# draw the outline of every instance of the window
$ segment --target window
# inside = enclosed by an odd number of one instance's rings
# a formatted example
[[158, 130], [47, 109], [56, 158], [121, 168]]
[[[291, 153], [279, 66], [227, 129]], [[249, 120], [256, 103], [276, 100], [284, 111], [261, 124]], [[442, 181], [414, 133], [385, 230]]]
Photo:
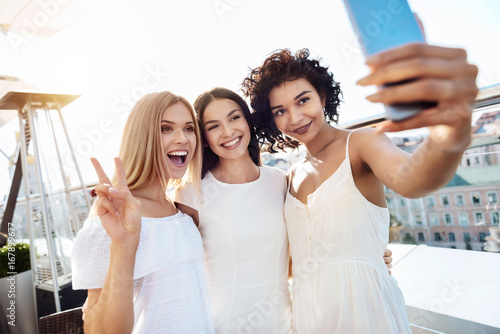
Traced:
[[496, 192], [488, 192], [487, 194], [488, 202], [489, 204], [493, 204], [498, 203], [498, 199], [497, 194]]
[[480, 232], [479, 235], [479, 241], [481, 242], [485, 242], [486, 233], [482, 232]]
[[418, 199], [415, 199], [411, 200], [411, 209], [414, 211], [418, 211], [420, 208], [419, 201]]
[[429, 216], [430, 227], [431, 226], [439, 226], [439, 219], [438, 214], [434, 213], [430, 213]]
[[478, 225], [484, 225], [484, 216], [482, 212], [475, 212], [474, 214], [475, 224]]
[[470, 240], [470, 233], [466, 232], [463, 233], [464, 238], [464, 242], [470, 242], [471, 238]]
[[415, 220], [415, 224], [419, 226], [421, 226], [422, 225], [422, 221], [421, 216], [420, 214], [415, 214], [414, 216]]
[[418, 235], [418, 240], [419, 242], [423, 242], [425, 241], [424, 234], [425, 233], [419, 232]]
[[480, 161], [479, 157], [475, 157], [476, 166], [477, 165], [481, 164], [480, 163]]
[[464, 206], [465, 205], [464, 196], [463, 194], [456, 194], [455, 197], [456, 201], [456, 205], [460, 207], [460, 206]]
[[400, 198], [400, 205], [401, 207], [405, 207], [405, 202], [403, 198]]
[[460, 226], [465, 227], [463, 228], [469, 227], [469, 223], [468, 214], [465, 212], [461, 212], [458, 214], [459, 220], [459, 222]]
[[467, 166], [470, 166], [470, 159], [467, 158], [466, 160], [467, 164]]
[[427, 207], [431, 208], [435, 206], [435, 200], [434, 196], [428, 196], [426, 197]]
[[480, 197], [480, 193], [479, 192], [475, 192], [474, 194], [473, 192], [471, 196], [473, 205], [479, 205], [481, 201]]
[[450, 202], [449, 200], [449, 196], [447, 195], [441, 195], [441, 198], [443, 206], [448, 207]]
[[441, 240], [441, 236], [439, 232], [435, 232], [434, 234], [434, 238], [436, 242], [442, 241]]
[[452, 217], [450, 213], [445, 213], [444, 215], [445, 225], [453, 225]]
[[497, 226], [499, 225], [500, 219], [500, 212], [496, 211], [492, 212], [491, 213], [491, 219], [492, 225]]
[[456, 241], [455, 238], [455, 234], [453, 232], [449, 232], [451, 233], [448, 233], [449, 240], [450, 242], [454, 242]]

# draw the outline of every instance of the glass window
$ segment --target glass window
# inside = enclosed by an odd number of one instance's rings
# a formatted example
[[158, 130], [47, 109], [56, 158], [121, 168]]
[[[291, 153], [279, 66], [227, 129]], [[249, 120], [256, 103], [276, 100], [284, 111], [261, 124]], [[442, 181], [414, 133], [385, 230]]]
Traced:
[[459, 220], [459, 222], [460, 226], [464, 227], [468, 227], [469, 226], [469, 222], [468, 215], [466, 212], [461, 212], [458, 214]]
[[465, 205], [464, 196], [463, 194], [456, 194], [456, 202], [457, 206], [461, 206]]
[[420, 226], [422, 225], [422, 221], [421, 216], [420, 214], [415, 214], [415, 224]]
[[447, 195], [441, 195], [441, 198], [443, 206], [447, 207], [448, 205], [449, 207], [449, 196]]
[[495, 211], [491, 213], [491, 219], [492, 225], [497, 226], [499, 225], [500, 219], [500, 212], [496, 211]]
[[435, 232], [434, 235], [435, 242], [436, 241], [438, 242], [441, 241], [441, 236], [439, 232]]
[[435, 206], [435, 200], [434, 196], [428, 196], [426, 197], [427, 205], [430, 209], [431, 208]]
[[445, 225], [453, 225], [452, 216], [450, 213], [445, 213], [444, 215]]
[[485, 223], [484, 220], [484, 216], [482, 212], [475, 212], [474, 215], [476, 225], [483, 225]]
[[431, 226], [438, 226], [439, 224], [439, 219], [438, 214], [434, 213], [430, 213], [429, 216], [430, 227]]
[[419, 242], [423, 242], [425, 241], [424, 234], [425, 233], [419, 232], [418, 235], [418, 240]]
[[466, 232], [463, 233], [464, 238], [464, 242], [470, 242], [471, 238], [470, 240], [470, 233]]
[[479, 205], [481, 203], [480, 194], [479, 192], [474, 192], [476, 193], [472, 193], [471, 197], [472, 199], [472, 203], [475, 205]]
[[489, 204], [493, 204], [498, 203], [498, 199], [497, 194], [496, 192], [488, 192], [487, 194], [488, 202]]
[[485, 242], [486, 233], [482, 232], [480, 232], [479, 235], [479, 241], [481, 242]]
[[455, 238], [455, 234], [453, 232], [449, 232], [451, 233], [448, 233], [449, 240], [450, 242], [454, 242], [456, 241]]

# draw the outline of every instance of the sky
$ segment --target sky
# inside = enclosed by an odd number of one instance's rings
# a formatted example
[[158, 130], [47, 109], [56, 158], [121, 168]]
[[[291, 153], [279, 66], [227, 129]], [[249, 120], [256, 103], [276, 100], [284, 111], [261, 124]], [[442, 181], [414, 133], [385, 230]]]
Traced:
[[[42, 92], [77, 94], [81, 96], [62, 110], [74, 150], [86, 183], [95, 181], [96, 177], [88, 158], [94, 156], [99, 159], [108, 173], [112, 173], [113, 166], [112, 157], [117, 154], [123, 126], [131, 107], [143, 94], [155, 91], [168, 90], [185, 97], [191, 102], [201, 93], [215, 86], [221, 86], [237, 91], [250, 68], [258, 66], [268, 54], [277, 49], [288, 48], [294, 51], [307, 46], [313, 57], [320, 57], [323, 64], [328, 66], [343, 89], [343, 103], [340, 110], [340, 124], [383, 112], [382, 106], [369, 103], [364, 98], [375, 89], [356, 86], [355, 82], [368, 72], [342, 2], [338, 0], [285, 1], [245, 0], [141, 1], [109, 0], [105, 1], [87, 0], [85, 10], [70, 25], [43, 41], [12, 34], [0, 35], [0, 75], [16, 76], [34, 85]], [[418, 14], [424, 25], [429, 43], [464, 48], [468, 51], [469, 60], [479, 66], [478, 86], [483, 87], [500, 83], [500, 68], [494, 46], [500, 38], [500, 2], [492, 0], [422, 0], [410, 1], [410, 7]], [[14, 120], [0, 129], [0, 149], [9, 155], [15, 151], [16, 143], [14, 133], [18, 122]], [[66, 0], [47, 0], [52, 6], [45, 7], [45, 17], [55, 20], [75, 12]], [[0, 154], [0, 202], [9, 188], [8, 160]], [[36, 13], [17, 19], [28, 27], [37, 24], [43, 29], [42, 13]], [[0, 2], [0, 12], [6, 6], [6, 2]], [[71, 183], [77, 183], [73, 174]]]

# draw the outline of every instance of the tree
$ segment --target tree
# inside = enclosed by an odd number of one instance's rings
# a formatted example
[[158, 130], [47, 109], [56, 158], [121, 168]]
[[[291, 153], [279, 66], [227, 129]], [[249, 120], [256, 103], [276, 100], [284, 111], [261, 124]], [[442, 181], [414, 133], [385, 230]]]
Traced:
[[405, 236], [403, 237], [402, 242], [404, 244], [412, 244], [417, 245], [417, 243], [413, 237], [409, 232], [406, 232]]

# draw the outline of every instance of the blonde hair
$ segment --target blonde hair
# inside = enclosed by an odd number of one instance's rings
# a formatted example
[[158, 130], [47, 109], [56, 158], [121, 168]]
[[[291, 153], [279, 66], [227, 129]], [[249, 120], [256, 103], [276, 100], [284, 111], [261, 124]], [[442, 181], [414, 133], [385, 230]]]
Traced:
[[[201, 147], [200, 130], [196, 120], [195, 112], [189, 102], [184, 98], [167, 91], [147, 94], [139, 100], [133, 108], [125, 125], [119, 155], [123, 162], [128, 186], [131, 190], [148, 186], [158, 178], [167, 195], [167, 189], [171, 186], [179, 187], [187, 183], [192, 183], [196, 193], [201, 195], [200, 184], [202, 159]], [[170, 179], [165, 155], [161, 138], [161, 123], [163, 112], [174, 103], [183, 103], [189, 111], [193, 120], [196, 138], [196, 146], [194, 154], [182, 179]], [[116, 184], [116, 177], [113, 177], [113, 184]]]

